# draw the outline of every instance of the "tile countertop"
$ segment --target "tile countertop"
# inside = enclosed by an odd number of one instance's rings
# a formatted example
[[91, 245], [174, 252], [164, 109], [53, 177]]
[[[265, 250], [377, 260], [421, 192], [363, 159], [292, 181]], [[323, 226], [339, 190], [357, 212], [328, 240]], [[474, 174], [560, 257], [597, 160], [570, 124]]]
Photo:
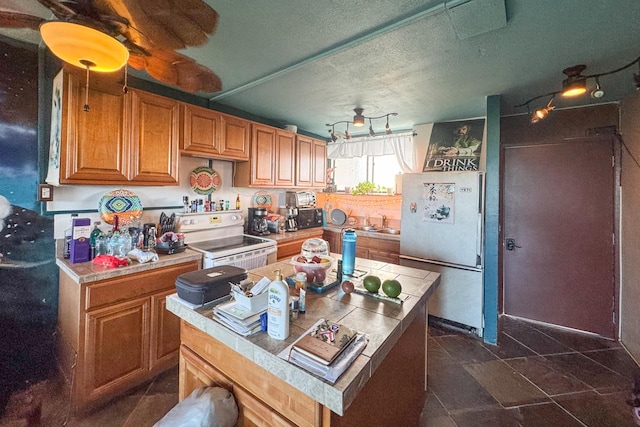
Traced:
[[[401, 282], [403, 289], [401, 296], [407, 298], [402, 305], [355, 293], [347, 295], [338, 287], [321, 294], [307, 292], [307, 310], [305, 314], [300, 314], [291, 326], [289, 337], [283, 341], [272, 339], [264, 331], [244, 338], [212, 320], [212, 304], [193, 309], [174, 294], [167, 298], [167, 309], [185, 321], [293, 386], [339, 415], [343, 414], [418, 313], [422, 304], [426, 304], [441, 279], [438, 273], [375, 261], [356, 258], [356, 269], [366, 271], [379, 276], [382, 280], [396, 278]], [[306, 371], [276, 356], [300, 336], [320, 318], [328, 318], [367, 334], [370, 341], [364, 351], [341, 377], [332, 385], [317, 378]], [[293, 266], [288, 262], [279, 262], [250, 271], [250, 277], [256, 281], [264, 276], [274, 278], [273, 270], [280, 269], [284, 278], [294, 273]], [[341, 255], [331, 253], [336, 259]]]
[[137, 261], [132, 261], [130, 265], [125, 267], [111, 268], [101, 266], [88, 262], [75, 264], [66, 259], [59, 257], [56, 258], [56, 265], [76, 282], [80, 284], [93, 282], [126, 275], [193, 261], [198, 261], [201, 267], [202, 254], [193, 250], [187, 248], [184, 252], [167, 255], [159, 254], [159, 260], [155, 262], [149, 262], [141, 264]]

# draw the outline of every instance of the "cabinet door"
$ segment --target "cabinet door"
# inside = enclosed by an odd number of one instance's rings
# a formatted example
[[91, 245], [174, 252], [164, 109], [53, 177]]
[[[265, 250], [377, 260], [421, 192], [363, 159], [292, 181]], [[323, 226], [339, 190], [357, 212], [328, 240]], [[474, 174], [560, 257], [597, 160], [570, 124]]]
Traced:
[[296, 175], [296, 185], [302, 187], [312, 187], [313, 163], [312, 157], [313, 153], [313, 139], [303, 136], [297, 136]]
[[312, 181], [311, 185], [314, 187], [319, 187], [324, 188], [326, 185], [326, 166], [327, 162], [326, 157], [327, 153], [326, 144], [322, 141], [317, 140], [313, 140], [312, 151], [313, 170]]
[[220, 155], [225, 158], [241, 160], [249, 160], [250, 122], [246, 120], [232, 116], [221, 114], [221, 138]]
[[166, 310], [166, 297], [171, 294], [175, 293], [175, 288], [168, 291], [151, 297], [151, 318], [150, 353], [150, 370], [156, 369], [160, 370], [173, 365], [178, 361], [178, 352], [180, 345], [180, 319], [172, 313]]
[[341, 233], [324, 230], [322, 238], [328, 242], [330, 252], [337, 253], [342, 253]]
[[251, 169], [251, 186], [260, 186], [273, 187], [275, 182], [275, 169], [274, 165], [275, 155], [275, 151], [276, 129], [271, 127], [254, 124], [252, 128], [251, 161], [252, 165]]
[[87, 313], [85, 317], [86, 327], [86, 342], [84, 358], [84, 380], [79, 382], [84, 385], [84, 396], [89, 400], [98, 398], [112, 389], [137, 380], [145, 376], [149, 366], [149, 324], [150, 298], [143, 298]]
[[125, 127], [125, 116], [128, 96], [123, 94], [121, 85], [111, 84], [91, 85], [88, 95], [89, 111], [84, 111], [86, 89], [80, 76], [63, 71], [56, 79], [63, 79], [61, 113], [60, 182], [64, 184], [85, 184], [113, 182], [126, 182], [129, 174], [129, 145]]
[[288, 132], [278, 130], [276, 133], [275, 158], [276, 175], [274, 185], [279, 186], [290, 187], [294, 185], [295, 161], [295, 134]]
[[235, 384], [223, 374], [203, 360], [186, 347], [182, 345], [180, 353], [179, 401], [183, 400], [195, 389], [208, 386], [217, 386], [225, 388], [232, 392], [236, 401], [239, 410], [237, 426], [241, 427], [260, 426], [294, 426], [289, 421], [243, 388]]
[[179, 105], [178, 101], [145, 92], [130, 89], [131, 103], [131, 136], [132, 150], [131, 154], [132, 166], [131, 182], [143, 183], [151, 183], [161, 185], [178, 184], [178, 166], [179, 152], [178, 148], [179, 134]]
[[214, 157], [220, 155], [221, 141], [221, 132], [222, 128], [221, 123], [222, 116], [218, 112], [208, 109], [187, 104], [182, 104], [182, 119], [181, 148], [183, 154], [197, 155]]

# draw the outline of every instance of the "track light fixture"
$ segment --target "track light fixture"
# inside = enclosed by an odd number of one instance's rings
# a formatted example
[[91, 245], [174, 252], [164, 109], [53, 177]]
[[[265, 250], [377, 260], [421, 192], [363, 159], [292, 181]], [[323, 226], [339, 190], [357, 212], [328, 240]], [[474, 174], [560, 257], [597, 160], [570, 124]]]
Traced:
[[536, 123], [541, 120], [545, 119], [549, 113], [550, 112], [555, 108], [552, 104], [552, 103], [554, 99], [553, 96], [549, 101], [546, 106], [542, 108], [537, 110], [532, 114], [531, 119], [531, 123]]
[[601, 88], [599, 80], [599, 77], [595, 77], [595, 80], [596, 86], [592, 92], [591, 93], [591, 97], [595, 99], [597, 99], [601, 98], [605, 95], [605, 91]]
[[393, 133], [390, 127], [389, 120], [389, 116], [397, 116], [399, 113], [389, 113], [374, 117], [367, 117], [363, 115], [364, 109], [359, 107], [354, 109], [355, 114], [352, 122], [345, 120], [332, 123], [328, 123], [325, 125], [332, 128], [329, 131], [331, 136], [331, 140], [335, 142], [337, 139], [335, 132], [335, 125], [346, 123], [345, 138], [347, 139], [351, 139], [351, 135], [349, 132], [349, 124], [351, 124], [355, 127], [364, 127], [365, 122], [368, 118], [370, 124], [369, 129], [369, 136], [375, 136], [376, 134], [373, 127], [372, 121], [378, 119], [386, 118], [386, 123], [385, 130], [387, 134]]
[[[555, 96], [559, 94], [568, 98], [582, 95], [587, 92], [587, 83], [588, 79], [594, 79], [595, 83], [595, 87], [590, 93], [592, 98], [598, 99], [604, 97], [605, 93], [604, 89], [600, 86], [600, 77], [614, 74], [624, 70], [636, 64], [640, 65], [640, 56], [631, 62], [619, 68], [606, 72], [596, 74], [586, 75], [582, 74], [586, 67], [585, 65], [581, 64], [566, 68], [562, 71], [566, 76], [562, 83], [562, 90], [552, 92], [547, 94], [536, 96], [521, 104], [515, 106], [515, 108], [526, 106], [528, 109], [531, 103], [542, 98], [552, 97], [546, 106], [535, 111], [531, 118], [531, 122], [535, 123], [547, 117], [549, 113], [555, 108], [551, 104]], [[639, 74], [634, 74], [634, 82], [636, 90], [640, 90], [640, 71]]]

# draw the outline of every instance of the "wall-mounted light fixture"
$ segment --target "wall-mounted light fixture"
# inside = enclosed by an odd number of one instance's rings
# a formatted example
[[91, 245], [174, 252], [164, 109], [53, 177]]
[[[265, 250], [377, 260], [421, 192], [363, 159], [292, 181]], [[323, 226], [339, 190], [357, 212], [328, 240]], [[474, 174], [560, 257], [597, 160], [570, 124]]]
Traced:
[[389, 123], [389, 116], [397, 116], [399, 113], [389, 113], [374, 117], [368, 117], [363, 115], [364, 109], [359, 107], [354, 109], [355, 114], [352, 122], [345, 120], [332, 123], [331, 124], [327, 123], [326, 126], [332, 128], [328, 130], [331, 136], [331, 140], [335, 142], [338, 139], [335, 132], [335, 126], [341, 124], [346, 124], [345, 137], [347, 139], [351, 139], [351, 135], [349, 132], [349, 124], [351, 124], [355, 127], [363, 127], [368, 119], [370, 124], [369, 129], [369, 136], [375, 136], [376, 134], [373, 127], [372, 121], [378, 119], [386, 118], [385, 130], [387, 134], [393, 133]]
[[[531, 117], [531, 122], [536, 123], [546, 118], [551, 111], [556, 108], [551, 104], [557, 94], [567, 98], [580, 96], [587, 92], [587, 83], [588, 79], [594, 79], [595, 83], [595, 87], [590, 93], [591, 97], [598, 99], [604, 96], [605, 92], [600, 83], [600, 77], [617, 73], [626, 69], [635, 64], [640, 64], [640, 56], [631, 62], [619, 68], [606, 72], [588, 75], [582, 75], [587, 66], [581, 64], [566, 68], [562, 71], [566, 76], [562, 83], [562, 90], [534, 97], [523, 103], [515, 106], [516, 108], [525, 106], [529, 109], [533, 102], [543, 98], [551, 97], [545, 107], [535, 110]], [[640, 90], [640, 74], [634, 74], [634, 82], [636, 90]]]

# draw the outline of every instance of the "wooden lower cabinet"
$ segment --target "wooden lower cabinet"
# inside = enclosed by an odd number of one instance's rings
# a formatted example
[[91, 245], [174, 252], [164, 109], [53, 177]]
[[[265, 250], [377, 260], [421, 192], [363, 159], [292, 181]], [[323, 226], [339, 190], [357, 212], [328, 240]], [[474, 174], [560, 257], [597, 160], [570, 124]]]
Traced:
[[84, 371], [83, 380], [84, 397], [90, 400], [106, 393], [112, 389], [144, 377], [148, 370], [149, 350], [149, 335], [148, 330], [150, 306], [149, 298], [143, 298], [109, 307], [86, 314], [87, 334], [84, 355]]
[[60, 368], [71, 384], [71, 405], [74, 412], [81, 412], [105, 402], [133, 387], [152, 378], [161, 372], [177, 364], [180, 341], [180, 321], [176, 316], [165, 309], [167, 296], [175, 291], [175, 281], [178, 275], [199, 269], [197, 260], [184, 263], [100, 281], [80, 284], [76, 282], [61, 269], [60, 276], [58, 314], [58, 351]]
[[[390, 263], [399, 264], [399, 260], [400, 244], [399, 240], [390, 240], [373, 237], [369, 237], [358, 235], [356, 243], [356, 257]], [[328, 241], [332, 252], [338, 253], [342, 253], [341, 237], [341, 233], [328, 230], [324, 230], [323, 238]]]
[[[322, 238], [323, 234], [322, 230], [318, 227], [318, 233], [313, 235], [307, 235], [306, 237], [293, 240], [288, 240], [278, 241], [277, 248], [277, 261], [289, 259], [294, 256], [301, 253], [302, 244], [308, 239], [315, 238]], [[332, 250], [331, 245], [329, 250]]]

